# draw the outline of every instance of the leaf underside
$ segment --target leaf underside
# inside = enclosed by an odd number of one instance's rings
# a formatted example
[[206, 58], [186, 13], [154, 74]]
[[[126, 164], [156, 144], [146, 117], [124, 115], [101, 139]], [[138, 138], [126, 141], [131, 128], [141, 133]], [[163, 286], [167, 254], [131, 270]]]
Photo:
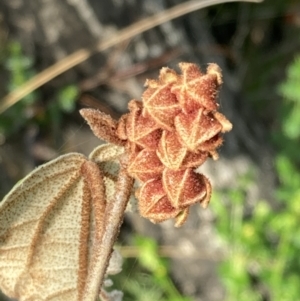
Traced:
[[[16, 185], [0, 204], [0, 288], [7, 295], [22, 301], [74, 301], [81, 300], [92, 254], [92, 245], [95, 220], [91, 194], [89, 186], [82, 173], [81, 166], [89, 160], [81, 154], [70, 153], [39, 167]], [[122, 152], [114, 147], [100, 146], [94, 154], [93, 161], [100, 163], [106, 168], [103, 160], [115, 159]], [[114, 182], [104, 177], [104, 183], [109, 182], [106, 188], [106, 192], [111, 199]], [[113, 162], [107, 162], [109, 166]], [[109, 156], [111, 150], [113, 155]]]

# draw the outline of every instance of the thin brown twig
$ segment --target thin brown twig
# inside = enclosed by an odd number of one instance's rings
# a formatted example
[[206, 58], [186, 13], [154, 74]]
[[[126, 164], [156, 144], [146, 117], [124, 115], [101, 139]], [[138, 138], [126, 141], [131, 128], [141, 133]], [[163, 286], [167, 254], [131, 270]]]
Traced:
[[129, 78], [142, 74], [148, 70], [156, 68], [161, 66], [181, 55], [184, 52], [178, 48], [174, 48], [174, 49], [167, 51], [160, 56], [142, 62], [136, 63], [126, 69], [122, 69], [114, 70], [111, 75], [106, 72], [97, 74], [95, 77], [85, 80], [81, 81], [80, 87], [81, 91], [90, 90], [98, 86], [105, 84], [111, 86], [117, 81], [116, 88], [118, 88], [119, 81]]
[[258, 3], [264, 0], [205, 0], [201, 1], [197, 0], [193, 0], [175, 6], [165, 11], [137, 22], [121, 30], [109, 39], [99, 42], [94, 48], [88, 49], [81, 49], [68, 56], [49, 67], [29, 80], [17, 89], [5, 96], [2, 100], [0, 106], [0, 114], [30, 93], [59, 75], [90, 58], [95, 53], [106, 50], [111, 47], [119, 44], [127, 40], [152, 28], [179, 17], [199, 9], [218, 4], [230, 2], [249, 2]]

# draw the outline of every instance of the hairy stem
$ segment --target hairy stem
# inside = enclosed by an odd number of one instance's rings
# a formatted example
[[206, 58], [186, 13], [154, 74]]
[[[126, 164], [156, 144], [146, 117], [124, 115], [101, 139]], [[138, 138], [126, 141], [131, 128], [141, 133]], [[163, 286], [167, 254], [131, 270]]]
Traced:
[[125, 210], [130, 196], [133, 183], [133, 179], [127, 174], [125, 162], [121, 162], [121, 169], [119, 174], [116, 188], [115, 199], [107, 205], [105, 212], [105, 228], [103, 236], [95, 239], [93, 259], [87, 280], [82, 301], [94, 301], [99, 295], [109, 261], [112, 252], [113, 246], [117, 238], [123, 219]]

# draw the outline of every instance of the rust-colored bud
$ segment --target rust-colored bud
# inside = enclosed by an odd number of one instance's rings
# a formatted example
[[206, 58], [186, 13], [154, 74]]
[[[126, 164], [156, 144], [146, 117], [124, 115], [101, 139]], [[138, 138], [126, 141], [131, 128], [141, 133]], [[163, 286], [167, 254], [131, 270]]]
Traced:
[[[208, 205], [211, 195], [211, 184], [205, 176], [194, 171], [199, 166], [205, 162], [208, 157], [218, 159], [217, 148], [221, 146], [223, 142], [222, 134], [231, 130], [232, 124], [218, 110], [217, 98], [222, 81], [222, 75], [219, 66], [211, 63], [204, 74], [196, 65], [191, 63], [179, 63], [182, 74], [177, 74], [174, 70], [162, 67], [158, 80], [147, 80], [145, 86], [147, 87], [142, 97], [142, 101], [133, 100], [129, 102], [129, 113], [122, 116], [118, 122], [96, 112], [84, 111], [88, 120], [98, 137], [103, 137], [109, 141], [120, 145], [124, 145], [128, 156], [127, 173], [141, 183], [136, 195], [139, 202], [140, 214], [154, 222], [161, 222], [171, 218], [175, 218], [175, 226], [180, 227], [187, 218], [190, 206], [199, 202], [204, 208]], [[98, 129], [97, 125], [103, 126]]]
[[175, 226], [180, 226], [186, 220], [191, 204], [200, 203], [204, 208], [208, 205], [211, 195], [211, 185], [209, 181], [204, 175], [196, 173], [193, 169], [204, 163], [207, 157], [218, 158], [217, 148], [222, 144], [223, 140], [221, 133], [231, 130], [232, 126], [225, 116], [217, 111], [218, 107], [217, 98], [222, 79], [221, 70], [216, 64], [210, 64], [207, 69], [207, 73], [203, 74], [195, 64], [187, 63], [180, 63], [181, 75], [177, 74], [174, 70], [167, 68], [162, 69], [158, 80], [146, 80], [146, 88], [142, 98], [143, 102], [131, 101], [129, 107], [130, 112], [125, 121], [125, 125], [120, 126], [120, 133], [124, 132], [121, 128], [126, 128], [128, 143], [128, 149], [131, 153], [128, 171], [130, 175], [139, 180], [141, 185], [137, 194], [141, 215], [156, 223], [175, 217]]

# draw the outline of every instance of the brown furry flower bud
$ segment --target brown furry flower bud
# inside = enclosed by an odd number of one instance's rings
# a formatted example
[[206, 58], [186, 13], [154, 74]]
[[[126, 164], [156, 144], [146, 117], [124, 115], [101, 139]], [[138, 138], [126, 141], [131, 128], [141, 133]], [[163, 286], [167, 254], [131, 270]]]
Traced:
[[222, 80], [221, 69], [215, 64], [210, 64], [207, 69], [207, 73], [203, 74], [195, 64], [187, 63], [180, 63], [181, 75], [177, 74], [174, 70], [167, 68], [162, 69], [158, 80], [146, 80], [147, 89], [143, 94], [143, 102], [130, 102], [129, 108], [130, 112], [122, 126], [126, 129], [130, 155], [130, 161], [128, 169], [129, 174], [140, 181], [141, 185], [137, 193], [141, 215], [156, 223], [175, 217], [175, 225], [179, 226], [186, 220], [191, 204], [200, 203], [204, 208], [209, 204], [211, 193], [211, 185], [209, 181], [204, 175], [196, 173], [193, 169], [203, 164], [207, 157], [218, 158], [217, 149], [223, 142], [221, 134], [230, 130], [232, 126], [225, 116], [216, 111], [219, 106], [216, 100]]
[[125, 146], [128, 158], [127, 173], [140, 182], [140, 188], [136, 191], [141, 215], [149, 219], [153, 222], [161, 222], [171, 218], [175, 218], [175, 226], [180, 227], [187, 218], [190, 206], [199, 202], [204, 208], [209, 204], [211, 193], [211, 185], [209, 181], [204, 175], [197, 173], [193, 170], [205, 162], [209, 156], [215, 160], [218, 158], [217, 148], [221, 146], [223, 141], [222, 134], [231, 130], [232, 126], [225, 116], [218, 112], [217, 98], [222, 79], [221, 69], [215, 64], [209, 64], [206, 73], [202, 73], [196, 65], [191, 63], [179, 63], [182, 74], [177, 74], [174, 70], [162, 67], [158, 80], [147, 80], [145, 86], [147, 87], [142, 97], [142, 102], [135, 100], [129, 101], [129, 113], [122, 116], [118, 122], [113, 121], [105, 115], [86, 110], [82, 112], [97, 136], [111, 142]]

